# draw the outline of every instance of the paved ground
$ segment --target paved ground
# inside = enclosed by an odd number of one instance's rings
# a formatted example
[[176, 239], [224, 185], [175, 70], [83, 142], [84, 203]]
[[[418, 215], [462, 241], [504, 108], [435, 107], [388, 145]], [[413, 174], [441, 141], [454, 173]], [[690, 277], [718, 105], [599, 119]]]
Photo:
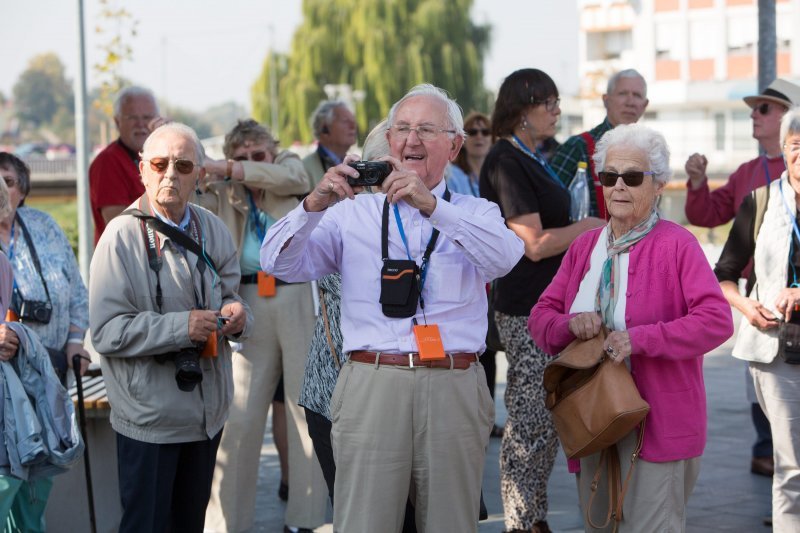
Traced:
[[[729, 353], [732, 346], [730, 342], [706, 357], [705, 372], [709, 410], [709, 439], [703, 459], [699, 480], [690, 501], [687, 530], [692, 533], [770, 531], [762, 523], [762, 518], [770, 512], [770, 480], [749, 473], [750, 447], [754, 438], [745, 391], [745, 364], [732, 358]], [[281, 533], [283, 521], [283, 504], [277, 499], [278, 471], [277, 457], [269, 429], [265, 438], [260, 467], [259, 488], [257, 500], [257, 522], [252, 532]], [[560, 453], [549, 484], [550, 509], [548, 519], [552, 529], [557, 532], [582, 532], [582, 526], [573, 476], [567, 472], [564, 456]], [[492, 439], [488, 450], [484, 480], [484, 493], [491, 518], [480, 525], [481, 533], [503, 532], [502, 503], [499, 494], [498, 439]], [[502, 400], [505, 384], [505, 360], [502, 356], [499, 361], [496, 407], [498, 421], [504, 421], [506, 415]], [[329, 533], [333, 528], [328, 524], [315, 530], [319, 533]]]

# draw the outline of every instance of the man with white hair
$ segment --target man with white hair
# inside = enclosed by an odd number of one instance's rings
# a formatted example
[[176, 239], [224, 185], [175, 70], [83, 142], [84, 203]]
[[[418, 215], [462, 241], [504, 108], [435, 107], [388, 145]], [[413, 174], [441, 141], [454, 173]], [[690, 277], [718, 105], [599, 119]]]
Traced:
[[123, 211], [131, 202], [142, 195], [145, 190], [138, 171], [139, 154], [146, 139], [154, 127], [162, 122], [154, 95], [150, 90], [135, 86], [130, 86], [121, 90], [117, 95], [113, 104], [114, 120], [119, 132], [119, 138], [99, 153], [90, 166], [89, 175], [90, 200], [95, 228], [95, 246], [108, 222]]
[[204, 172], [202, 147], [193, 129], [173, 122], [157, 129], [145, 141], [139, 166], [146, 193], [132, 203], [129, 210], [112, 220], [98, 243], [91, 264], [89, 310], [93, 345], [99, 353], [111, 410], [110, 422], [116, 434], [120, 495], [123, 510], [120, 533], [150, 531], [203, 531], [217, 451], [233, 393], [230, 341], [244, 340], [252, 326], [252, 314], [237, 292], [241, 276], [238, 255], [229, 230], [221, 220], [203, 208], [187, 203]]
[[557, 150], [550, 163], [562, 182], [569, 185], [576, 173], [578, 162], [582, 161], [587, 163], [588, 167], [587, 177], [590, 200], [589, 216], [606, 218], [606, 209], [602, 194], [602, 187], [596, 174], [592, 158], [596, 144], [605, 133], [618, 125], [637, 123], [643, 115], [648, 105], [646, 82], [641, 74], [634, 69], [626, 69], [616, 73], [608, 80], [606, 93], [602, 97], [607, 116], [601, 123], [589, 131], [570, 137]]
[[313, 112], [311, 121], [313, 133], [318, 142], [317, 150], [307, 155], [303, 160], [303, 164], [309, 177], [312, 188], [318, 183], [326, 171], [331, 167], [341, 163], [350, 148], [356, 143], [357, 128], [354, 114], [343, 101], [336, 100], [322, 101]]
[[485, 347], [487, 302], [484, 283], [508, 273], [522, 256], [524, 244], [505, 225], [497, 205], [486, 200], [448, 192], [443, 178], [447, 163], [455, 158], [464, 140], [462, 111], [443, 91], [431, 85], [419, 85], [394, 104], [389, 113], [387, 135], [391, 155], [384, 158], [393, 168], [378, 194], [362, 195], [348, 181], [359, 173], [345, 164], [357, 158], [348, 154], [343, 163], [330, 168], [304, 202], [271, 227], [261, 250], [261, 267], [286, 281], [307, 281], [338, 271], [342, 277], [341, 332], [348, 363], [342, 367], [330, 405], [333, 427], [331, 435], [336, 468], [333, 530], [345, 532], [365, 531], [400, 532], [403, 522], [405, 503], [410, 493], [415, 504], [417, 528], [422, 531], [476, 532], [485, 450], [494, 419], [494, 407], [478, 357]]

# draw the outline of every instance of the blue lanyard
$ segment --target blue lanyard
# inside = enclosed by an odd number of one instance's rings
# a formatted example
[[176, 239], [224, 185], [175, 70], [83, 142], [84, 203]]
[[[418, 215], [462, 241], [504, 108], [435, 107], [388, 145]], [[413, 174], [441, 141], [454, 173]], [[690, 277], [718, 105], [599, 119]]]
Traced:
[[516, 135], [512, 135], [513, 138], [518, 148], [519, 148], [527, 155], [542, 166], [547, 172], [553, 181], [558, 184], [561, 188], [566, 190], [566, 185], [561, 181], [547, 161], [536, 151], [530, 150]]
[[12, 261], [14, 256], [15, 236], [15, 223], [13, 220], [12, 223], [10, 233], [10, 238], [8, 252], [8, 259]]
[[[769, 186], [771, 182], [771, 179], [769, 171], [767, 158], [766, 155], [762, 155], [762, 164], [764, 171], [766, 183], [767, 186]], [[757, 187], [753, 187], [754, 190]]]
[[[413, 261], [410, 251], [407, 239], [397, 205], [395, 203], [393, 207], [396, 221], [401, 239], [406, 249], [408, 259]], [[424, 258], [420, 267], [420, 280], [419, 291], [421, 293], [425, 283], [428, 262], [428, 258]]]
[[[800, 243], [800, 230], [798, 227], [796, 215], [790, 208], [783, 191], [783, 183], [781, 180], [780, 185], [780, 191], [784, 206], [788, 215], [792, 221], [792, 225], [794, 234]], [[790, 239], [789, 265], [792, 269], [793, 281], [789, 286], [795, 288], [800, 287], [800, 283], [798, 283], [797, 275], [793, 260], [794, 252], [794, 239]]]
[[250, 206], [250, 215], [253, 226], [255, 229], [259, 241], [263, 243], [267, 230], [266, 223], [263, 223], [259, 215], [259, 210], [254, 201], [251, 191], [247, 190], [246, 189]]

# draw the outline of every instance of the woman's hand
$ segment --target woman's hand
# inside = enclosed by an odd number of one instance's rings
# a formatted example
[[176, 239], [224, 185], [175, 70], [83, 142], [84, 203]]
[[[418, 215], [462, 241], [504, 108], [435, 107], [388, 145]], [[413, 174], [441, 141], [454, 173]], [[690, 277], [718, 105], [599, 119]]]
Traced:
[[618, 363], [622, 362], [631, 355], [631, 345], [629, 335], [627, 331], [611, 331], [604, 342], [604, 349], [614, 363]]
[[793, 312], [800, 312], [800, 288], [784, 288], [779, 293], [775, 301], [775, 308], [783, 315], [786, 322], [790, 322]]
[[80, 355], [80, 375], [83, 376], [88, 369], [91, 359], [89, 354], [81, 344], [72, 343], [68, 343], [65, 349], [68, 367], [71, 369], [73, 368], [73, 357], [76, 355]]
[[599, 333], [601, 326], [601, 320], [599, 314], [595, 312], [584, 312], [576, 315], [569, 320], [569, 329], [571, 333], [581, 340], [588, 340], [594, 337]]
[[19, 340], [17, 334], [5, 324], [0, 324], [0, 360], [4, 361], [8, 361], [16, 355], [19, 344]]

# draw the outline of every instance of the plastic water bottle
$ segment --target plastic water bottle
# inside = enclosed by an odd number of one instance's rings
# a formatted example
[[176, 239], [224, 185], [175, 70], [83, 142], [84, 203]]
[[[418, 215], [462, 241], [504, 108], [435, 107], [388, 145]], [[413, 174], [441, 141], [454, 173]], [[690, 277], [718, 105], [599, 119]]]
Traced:
[[587, 180], [587, 162], [580, 161], [575, 175], [569, 186], [569, 190], [571, 199], [570, 214], [570, 218], [574, 223], [589, 216], [590, 206], [590, 198]]

